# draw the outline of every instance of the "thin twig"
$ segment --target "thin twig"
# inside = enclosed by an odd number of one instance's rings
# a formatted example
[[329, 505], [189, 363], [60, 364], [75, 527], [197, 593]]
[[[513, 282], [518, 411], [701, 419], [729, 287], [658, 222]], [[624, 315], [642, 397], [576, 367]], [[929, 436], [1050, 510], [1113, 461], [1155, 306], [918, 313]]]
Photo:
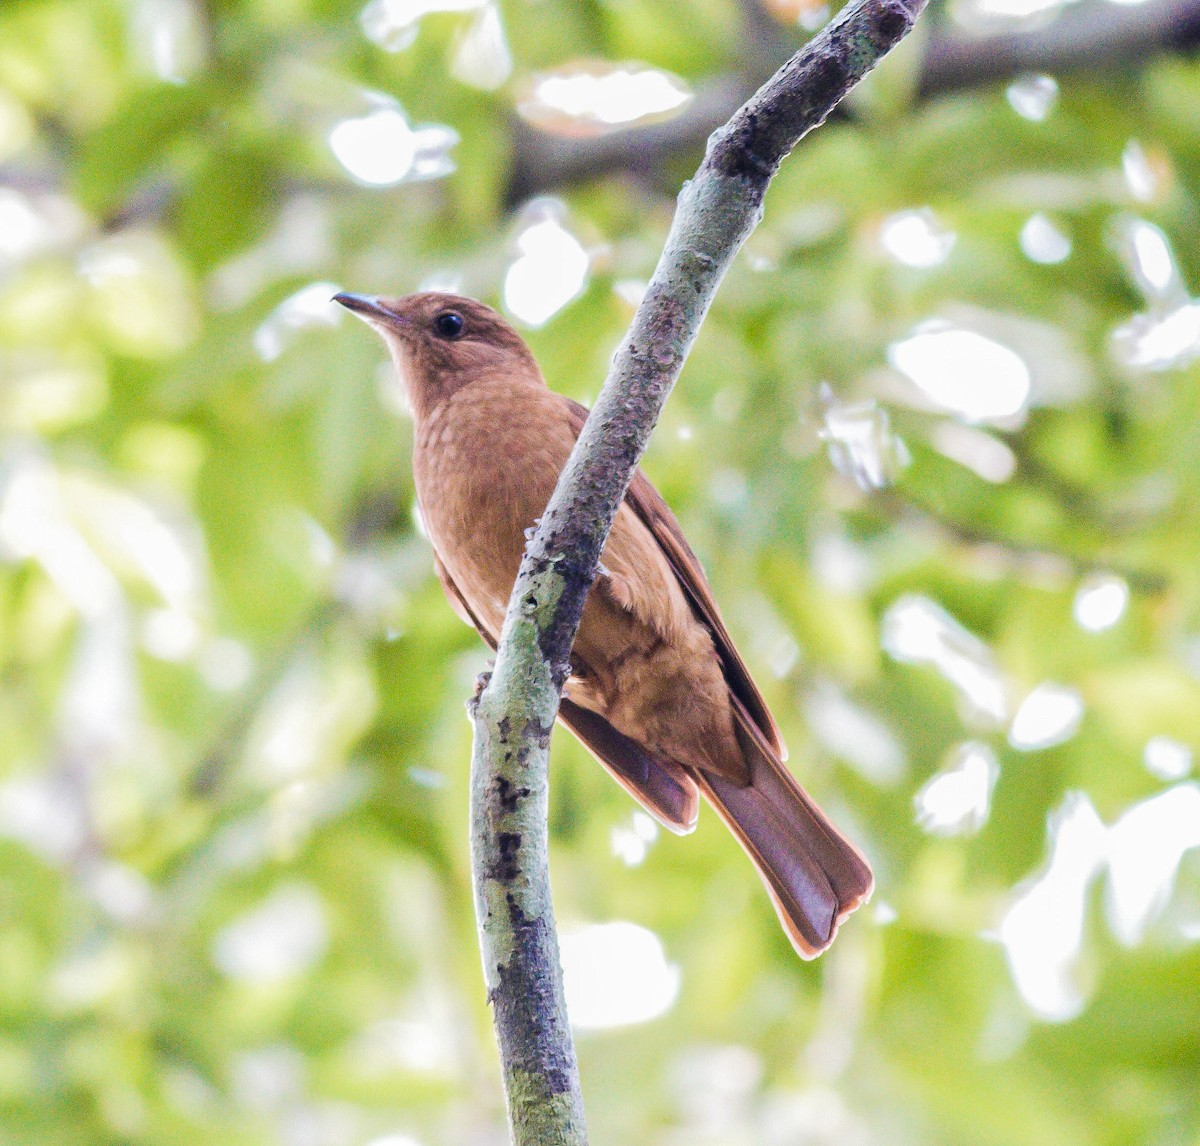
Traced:
[[527, 550], [509, 604], [493, 672], [471, 707], [476, 727], [472, 767], [472, 859], [484, 970], [501, 1052], [512, 1136], [516, 1146], [586, 1142], [577, 1065], [564, 1003], [547, 863], [547, 773], [549, 737], [569, 668], [569, 655], [608, 532], [645, 446], [725, 271], [761, 216], [766, 187], [787, 154], [911, 28], [926, 0], [859, 0], [844, 11], [771, 79], [713, 136], [696, 177], [683, 188], [664, 252], [596, 403]]

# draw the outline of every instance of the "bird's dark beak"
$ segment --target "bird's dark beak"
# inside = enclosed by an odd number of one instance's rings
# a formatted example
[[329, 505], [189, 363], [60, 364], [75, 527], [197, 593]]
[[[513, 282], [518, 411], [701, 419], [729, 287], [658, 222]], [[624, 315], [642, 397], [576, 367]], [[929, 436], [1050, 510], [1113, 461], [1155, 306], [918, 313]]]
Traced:
[[372, 319], [394, 325], [400, 321], [399, 317], [385, 307], [380, 299], [376, 296], [345, 292], [334, 295], [333, 300], [348, 309], [362, 316], [366, 319]]

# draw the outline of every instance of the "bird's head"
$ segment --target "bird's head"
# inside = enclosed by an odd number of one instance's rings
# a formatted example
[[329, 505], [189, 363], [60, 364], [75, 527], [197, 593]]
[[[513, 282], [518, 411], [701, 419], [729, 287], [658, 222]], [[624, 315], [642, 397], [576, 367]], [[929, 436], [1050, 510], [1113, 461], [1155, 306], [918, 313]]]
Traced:
[[394, 299], [351, 293], [337, 294], [334, 300], [360, 316], [380, 334], [390, 351], [415, 416], [420, 416], [461, 388], [481, 381], [544, 384], [537, 363], [518, 333], [494, 310], [475, 300], [447, 293], [423, 292]]

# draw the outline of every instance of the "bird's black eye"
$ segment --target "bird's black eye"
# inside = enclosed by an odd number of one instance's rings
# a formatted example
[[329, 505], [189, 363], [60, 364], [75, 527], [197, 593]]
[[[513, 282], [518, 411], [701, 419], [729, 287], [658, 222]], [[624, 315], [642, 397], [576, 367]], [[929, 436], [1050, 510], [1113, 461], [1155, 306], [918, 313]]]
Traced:
[[465, 325], [462, 315], [455, 311], [443, 311], [436, 316], [433, 324], [436, 332], [439, 336], [448, 340], [453, 340], [462, 336]]

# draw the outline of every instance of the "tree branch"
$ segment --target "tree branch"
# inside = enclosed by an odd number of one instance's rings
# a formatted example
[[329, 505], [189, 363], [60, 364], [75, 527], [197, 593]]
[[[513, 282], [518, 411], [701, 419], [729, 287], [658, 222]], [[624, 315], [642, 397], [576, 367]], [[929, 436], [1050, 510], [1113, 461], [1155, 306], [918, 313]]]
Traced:
[[547, 864], [547, 774], [549, 737], [569, 668], [569, 656], [605, 540], [640, 457], [726, 269], [757, 223], [768, 184], [785, 156], [911, 28], [927, 0], [856, 0], [774, 75], [713, 137], [695, 178], [684, 186], [661, 259], [553, 496], [529, 544], [510, 600], [492, 675], [471, 706], [475, 724], [471, 808], [475, 895], [486, 980], [501, 1051], [512, 1135], [517, 1146], [585, 1143], [578, 1070], [564, 1003]]
[[[1200, 45], [1200, 0], [1148, 0], [1140, 5], [1082, 4], [1065, 10], [1051, 22], [1032, 30], [990, 35], [975, 35], [943, 28], [932, 32], [924, 49], [917, 89], [920, 99], [1005, 81], [1028, 72], [1047, 72], [1056, 75], [1137, 70], [1162, 53], [1195, 51]], [[764, 46], [759, 70], [748, 60], [746, 72], [721, 75], [697, 86], [694, 99], [680, 115], [670, 120], [594, 138], [570, 139], [557, 137], [517, 120], [513, 128], [514, 159], [506, 195], [511, 205], [536, 194], [615, 171], [655, 175], [673, 158], [695, 150], [748, 97], [765, 74], [795, 49], [793, 38], [782, 25], [774, 37], [758, 26], [753, 41]]]
[[1056, 75], [1105, 70], [1132, 71], [1163, 52], [1190, 52], [1200, 46], [1200, 0], [1152, 0], [1138, 5], [1126, 6], [1109, 3], [1084, 5], [1068, 8], [1045, 26], [990, 36], [944, 33], [932, 37], [925, 54], [919, 87], [921, 97], [1004, 81], [1029, 72], [1044, 72]]

